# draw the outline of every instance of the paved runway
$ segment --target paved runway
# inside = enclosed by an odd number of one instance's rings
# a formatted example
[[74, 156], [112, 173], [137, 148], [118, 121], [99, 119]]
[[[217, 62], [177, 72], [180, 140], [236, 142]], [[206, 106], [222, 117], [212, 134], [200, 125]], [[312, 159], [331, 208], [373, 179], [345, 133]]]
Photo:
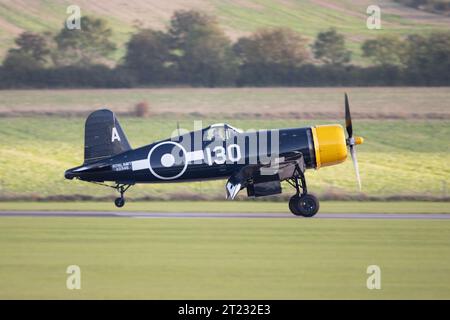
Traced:
[[[234, 218], [263, 219], [300, 219], [303, 217], [298, 217], [288, 213], [194, 213], [169, 213], [153, 212], [149, 213], [143, 212], [134, 212], [94, 211], [90, 212], [72, 211], [0, 211], [0, 217], [6, 217], [11, 216], [18, 217], [22, 216], [27, 217], [115, 217], [138, 218], [217, 218], [221, 219]], [[313, 219], [397, 219], [408, 220], [412, 219], [431, 220], [450, 220], [450, 214], [425, 214], [427, 213], [411, 214], [406, 213], [400, 214], [372, 213], [318, 213]]]

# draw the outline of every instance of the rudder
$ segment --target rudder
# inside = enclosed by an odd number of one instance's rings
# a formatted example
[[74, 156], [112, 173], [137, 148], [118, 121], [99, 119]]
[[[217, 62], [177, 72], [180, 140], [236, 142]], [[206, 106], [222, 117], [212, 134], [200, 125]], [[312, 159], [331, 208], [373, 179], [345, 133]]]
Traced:
[[115, 115], [111, 110], [103, 109], [91, 113], [86, 120], [85, 125], [85, 141], [84, 164], [89, 163], [113, 156], [132, 149]]

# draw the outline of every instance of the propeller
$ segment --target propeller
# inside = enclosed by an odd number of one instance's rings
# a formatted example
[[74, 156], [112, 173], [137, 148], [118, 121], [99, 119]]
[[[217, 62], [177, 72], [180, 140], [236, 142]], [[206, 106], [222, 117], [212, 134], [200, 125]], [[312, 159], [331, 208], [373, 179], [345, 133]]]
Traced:
[[348, 96], [345, 92], [345, 117], [346, 129], [348, 136], [346, 142], [349, 149], [352, 160], [356, 175], [357, 183], [358, 183], [359, 191], [361, 191], [362, 186], [361, 181], [355, 146], [363, 143], [364, 139], [361, 137], [353, 137], [353, 131], [352, 122], [349, 105]]

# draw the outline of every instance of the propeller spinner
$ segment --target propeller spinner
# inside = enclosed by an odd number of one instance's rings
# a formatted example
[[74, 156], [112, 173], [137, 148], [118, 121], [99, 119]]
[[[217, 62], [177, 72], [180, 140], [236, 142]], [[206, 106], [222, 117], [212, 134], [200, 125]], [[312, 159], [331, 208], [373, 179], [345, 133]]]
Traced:
[[353, 163], [354, 169], [355, 169], [356, 177], [359, 189], [361, 192], [361, 180], [359, 170], [355, 146], [363, 143], [364, 139], [358, 136], [354, 137], [353, 134], [352, 122], [349, 105], [348, 96], [345, 92], [345, 115], [346, 129], [348, 136], [346, 140], [347, 145], [349, 149]]

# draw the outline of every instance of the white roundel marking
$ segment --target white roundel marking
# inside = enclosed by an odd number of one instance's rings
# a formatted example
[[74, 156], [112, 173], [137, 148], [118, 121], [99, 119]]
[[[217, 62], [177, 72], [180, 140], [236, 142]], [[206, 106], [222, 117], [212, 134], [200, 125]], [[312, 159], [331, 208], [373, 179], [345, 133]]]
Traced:
[[161, 159], [161, 164], [165, 167], [170, 167], [174, 165], [175, 161], [175, 159], [173, 155], [169, 153], [165, 154], [164, 154]]
[[[149, 165], [149, 169], [154, 176], [162, 180], [171, 180], [176, 179], [181, 176], [183, 175], [187, 168], [188, 164], [188, 162], [186, 158], [187, 153], [184, 147], [180, 144], [176, 142], [170, 141], [166, 141], [158, 144], [153, 147], [149, 152], [147, 159]], [[182, 150], [185, 161], [184, 166], [180, 173], [174, 176], [165, 177], [158, 174], [152, 168], [150, 159], [153, 152], [156, 149], [160, 146], [167, 144], [171, 144], [178, 147]], [[161, 158], [161, 162], [163, 162], [163, 158], [168, 154], [166, 154]], [[173, 155], [169, 154], [169, 155], [173, 157]], [[173, 159], [174, 161], [175, 163], [175, 159]]]

